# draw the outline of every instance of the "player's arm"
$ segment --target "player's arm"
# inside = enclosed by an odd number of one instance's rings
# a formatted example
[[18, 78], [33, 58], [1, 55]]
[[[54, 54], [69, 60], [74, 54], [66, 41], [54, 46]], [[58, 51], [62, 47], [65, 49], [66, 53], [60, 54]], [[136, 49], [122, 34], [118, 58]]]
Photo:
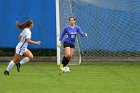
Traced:
[[62, 40], [64, 37], [67, 31], [66, 27], [63, 32], [62, 32], [60, 36], [59, 41], [63, 41]]
[[81, 35], [79, 36], [86, 37], [87, 37], [87, 33], [81, 32], [83, 31], [79, 28], [81, 27], [77, 27], [77, 32]]
[[37, 45], [40, 45], [41, 42], [39, 41], [35, 42], [37, 41], [32, 41], [29, 37], [28, 39], [27, 37], [26, 42]]
[[61, 42], [65, 35], [67, 31], [66, 28], [65, 28], [63, 32], [62, 32], [60, 36], [59, 41], [57, 44], [57, 45], [60, 49], [61, 45]]
[[31, 39], [31, 35], [30, 31], [26, 31], [26, 36], [27, 34], [26, 41], [27, 42], [31, 44], [40, 45], [41, 41], [32, 41]]

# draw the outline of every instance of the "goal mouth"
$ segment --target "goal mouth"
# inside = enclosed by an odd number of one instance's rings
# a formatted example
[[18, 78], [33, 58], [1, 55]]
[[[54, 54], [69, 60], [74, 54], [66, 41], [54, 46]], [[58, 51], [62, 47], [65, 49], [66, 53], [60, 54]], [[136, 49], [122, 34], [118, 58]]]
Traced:
[[[85, 40], [85, 38], [78, 37], [77, 40], [76, 44], [77, 48], [75, 50], [72, 61], [74, 61], [70, 63], [74, 64], [78, 64], [84, 61], [86, 62], [93, 61], [132, 61], [130, 62], [136, 61], [140, 61], [139, 57], [140, 51], [140, 31], [139, 33], [140, 26], [139, 21], [140, 23], [140, 11], [138, 11], [140, 8], [140, 1], [132, 1], [128, 0], [126, 1], [118, 2], [118, 0], [111, 0], [105, 1], [97, 0], [60, 0], [59, 2], [60, 6], [59, 7], [60, 12], [59, 10], [60, 16], [59, 14], [60, 20], [60, 32], [63, 31], [64, 27], [69, 24], [68, 23], [68, 19], [71, 14], [73, 14], [76, 18], [77, 19], [76, 24], [81, 27], [81, 28], [83, 32], [87, 32], [88, 36]], [[63, 57], [63, 48], [61, 48], [60, 51], [60, 57]], [[69, 6], [69, 1], [70, 1], [71, 6], [70, 4]]]

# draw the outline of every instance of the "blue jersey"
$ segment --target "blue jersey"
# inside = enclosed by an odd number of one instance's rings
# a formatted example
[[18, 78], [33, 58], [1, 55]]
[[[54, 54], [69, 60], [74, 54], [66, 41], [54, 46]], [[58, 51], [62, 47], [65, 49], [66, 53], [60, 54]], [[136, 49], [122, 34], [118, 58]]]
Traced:
[[75, 40], [78, 33], [80, 34], [80, 36], [84, 37], [84, 33], [81, 31], [80, 27], [75, 25], [74, 27], [67, 26], [67, 27], [63, 29], [65, 30], [61, 33], [60, 38], [59, 40], [62, 41], [62, 39], [63, 39], [65, 35], [67, 35], [64, 40], [64, 42], [70, 43], [71, 45], [75, 45]]

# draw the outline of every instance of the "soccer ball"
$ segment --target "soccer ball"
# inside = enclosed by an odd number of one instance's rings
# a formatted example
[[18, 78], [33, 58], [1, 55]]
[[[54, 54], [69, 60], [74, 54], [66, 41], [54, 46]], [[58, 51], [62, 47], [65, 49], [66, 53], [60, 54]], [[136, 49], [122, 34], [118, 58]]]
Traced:
[[64, 67], [63, 72], [66, 73], [70, 72], [70, 68], [68, 67]]

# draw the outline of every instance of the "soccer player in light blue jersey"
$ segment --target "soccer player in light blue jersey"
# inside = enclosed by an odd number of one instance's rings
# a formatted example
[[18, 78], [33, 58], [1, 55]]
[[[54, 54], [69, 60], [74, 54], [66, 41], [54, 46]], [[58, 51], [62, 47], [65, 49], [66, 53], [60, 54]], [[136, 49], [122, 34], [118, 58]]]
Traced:
[[[77, 34], [81, 34], [79, 35], [83, 37], [86, 36], [87, 36], [87, 34], [81, 31], [80, 27], [76, 25], [75, 24], [76, 18], [74, 17], [70, 17], [69, 20], [69, 26], [67, 26], [65, 27], [63, 32], [61, 33], [58, 46], [59, 46], [60, 48], [61, 44], [62, 39], [63, 41], [64, 53], [65, 53], [63, 58], [62, 63], [60, 66], [60, 68], [63, 72], [63, 69], [69, 62], [73, 55], [74, 50], [75, 46], [75, 43]], [[63, 40], [64, 36], [66, 35], [65, 39]]]

